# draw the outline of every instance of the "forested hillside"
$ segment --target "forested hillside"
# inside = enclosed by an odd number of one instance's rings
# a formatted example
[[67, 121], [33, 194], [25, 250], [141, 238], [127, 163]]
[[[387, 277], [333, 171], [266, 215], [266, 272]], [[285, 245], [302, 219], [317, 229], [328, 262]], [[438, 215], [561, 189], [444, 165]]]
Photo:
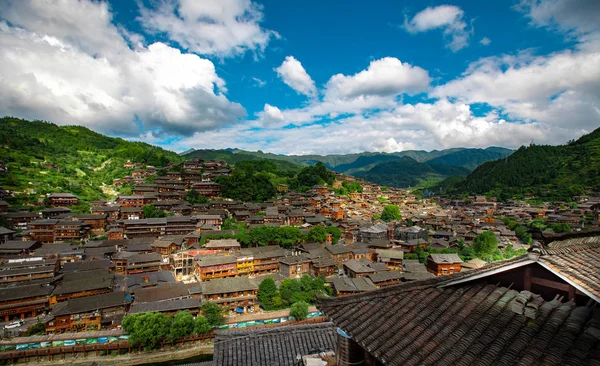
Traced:
[[567, 199], [575, 195], [584, 193], [585, 189], [600, 189], [600, 128], [593, 132], [563, 146], [549, 146], [531, 145], [527, 147], [522, 147], [507, 158], [485, 163], [479, 167], [463, 180], [456, 180], [444, 182], [441, 186], [447, 193], [462, 194], [489, 194], [505, 199], [526, 194], [533, 194], [540, 198], [557, 199]]
[[114, 178], [126, 176], [131, 171], [122, 166], [127, 161], [160, 167], [164, 166], [170, 161], [182, 161], [186, 159], [173, 152], [141, 142], [131, 142], [118, 138], [111, 138], [79, 126], [61, 126], [41, 121], [30, 121], [6, 117], [0, 119], [0, 161], [7, 165], [8, 171], [0, 176], [0, 187], [24, 194], [19, 196], [20, 200], [25, 201], [29, 199], [37, 200], [41, 194], [52, 192], [71, 192], [85, 199], [98, 199], [103, 197], [102, 191], [99, 187], [103, 184], [110, 184]]
[[425, 163], [419, 162], [409, 157], [404, 157], [385, 163], [379, 164], [367, 171], [355, 174], [357, 176], [380, 185], [396, 187], [405, 187], [426, 186], [434, 184], [447, 177], [459, 175], [467, 175], [470, 171], [465, 168]]
[[489, 147], [485, 149], [463, 149], [428, 160], [427, 163], [432, 164], [453, 166], [466, 168], [472, 171], [485, 162], [504, 158], [510, 155], [514, 151], [503, 148], [497, 147]]
[[295, 164], [312, 166], [321, 161], [324, 166], [336, 172], [363, 178], [376, 183], [395, 187], [430, 186], [452, 175], [466, 175], [482, 163], [487, 161], [505, 157], [511, 154], [513, 150], [497, 147], [491, 147], [486, 149], [457, 148], [442, 150], [425, 151], [414, 150], [392, 153], [382, 153], [368, 152], [356, 154], [334, 155], [307, 155], [303, 156], [285, 155], [229, 149], [221, 150], [194, 150], [186, 152], [185, 156], [191, 158], [201, 158], [206, 160], [221, 159], [233, 165], [240, 161], [262, 159], [267, 159], [277, 164], [283, 170], [291, 170]]

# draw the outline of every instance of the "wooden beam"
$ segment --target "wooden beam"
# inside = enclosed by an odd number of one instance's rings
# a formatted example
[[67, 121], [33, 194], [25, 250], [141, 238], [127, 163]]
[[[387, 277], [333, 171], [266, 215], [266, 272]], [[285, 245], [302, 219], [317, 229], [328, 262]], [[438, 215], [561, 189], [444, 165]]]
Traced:
[[525, 268], [524, 281], [524, 290], [531, 291], [531, 286], [532, 270], [529, 266]]
[[569, 290], [570, 285], [565, 283], [560, 282], [536, 277], [531, 277], [531, 283], [534, 284], [546, 287], [552, 288], [563, 291], [568, 292]]
[[561, 282], [546, 279], [535, 277], [531, 277], [531, 284], [534, 284], [563, 291], [567, 292], [569, 295], [569, 300], [574, 300], [576, 295], [584, 295], [583, 293], [575, 288], [569, 284]]

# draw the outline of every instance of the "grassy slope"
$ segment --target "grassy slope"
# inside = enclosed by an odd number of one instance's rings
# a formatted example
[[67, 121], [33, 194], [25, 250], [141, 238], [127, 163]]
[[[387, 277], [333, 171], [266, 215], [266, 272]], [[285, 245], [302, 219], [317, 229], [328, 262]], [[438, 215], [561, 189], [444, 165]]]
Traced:
[[110, 184], [113, 178], [126, 176], [130, 171], [123, 168], [123, 163], [128, 160], [135, 162], [158, 166], [166, 165], [169, 161], [179, 161], [186, 160], [173, 152], [140, 142], [131, 142], [118, 138], [107, 137], [80, 126], [58, 126], [47, 122], [37, 121], [29, 121], [8, 117], [0, 118], [0, 158], [9, 168], [9, 173], [0, 177], [0, 185], [16, 192], [32, 193], [31, 197], [22, 197], [14, 203], [23, 203], [28, 200], [36, 200], [43, 194], [50, 192], [72, 192], [84, 199], [93, 199], [104, 198], [100, 188], [101, 183]]

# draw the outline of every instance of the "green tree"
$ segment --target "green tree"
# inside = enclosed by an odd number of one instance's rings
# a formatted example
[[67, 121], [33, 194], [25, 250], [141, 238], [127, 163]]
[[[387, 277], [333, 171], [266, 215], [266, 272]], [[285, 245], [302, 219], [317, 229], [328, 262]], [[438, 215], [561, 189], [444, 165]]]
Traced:
[[398, 206], [393, 204], [391, 204], [384, 206], [384, 207], [381, 214], [381, 220], [386, 221], [384, 222], [397, 221], [401, 219], [401, 217], [400, 210]]
[[38, 322], [28, 327], [26, 331], [21, 334], [21, 336], [46, 335], [45, 334], [45, 324], [40, 322]]
[[129, 342], [133, 345], [141, 345], [148, 349], [152, 349], [157, 348], [162, 340], [166, 338], [169, 333], [172, 319], [166, 316], [162, 313], [155, 312], [153, 313], [148, 312], [146, 313], [137, 313], [126, 316], [123, 320], [122, 327], [129, 336]]
[[201, 309], [206, 319], [211, 326], [218, 326], [224, 324], [225, 319], [224, 318], [224, 310], [220, 307], [214, 303], [210, 302], [207, 302], [202, 305]]
[[294, 317], [297, 320], [305, 320], [308, 314], [309, 304], [303, 301], [298, 301], [293, 304], [290, 308], [290, 315]]
[[322, 243], [326, 241], [327, 237], [327, 230], [322, 226], [318, 225], [313, 227], [309, 230], [307, 239], [311, 242], [317, 242]]
[[205, 196], [200, 195], [196, 190], [192, 189], [192, 190], [187, 191], [184, 197], [184, 200], [191, 204], [195, 204], [208, 203], [209, 199]]
[[143, 210], [144, 218], [157, 218], [168, 217], [167, 213], [163, 210], [158, 209], [153, 205], [147, 205], [143, 207]]
[[276, 309], [274, 305], [273, 300], [278, 294], [277, 286], [272, 278], [265, 278], [259, 285], [257, 297], [264, 310], [271, 310]]
[[195, 323], [192, 314], [188, 310], [184, 311], [180, 311], [174, 316], [170, 326], [169, 332], [166, 338], [171, 341], [182, 338], [190, 336], [194, 331], [194, 327]]
[[194, 327], [193, 332], [196, 334], [204, 334], [210, 332], [212, 329], [212, 327], [208, 320], [203, 316], [199, 315], [197, 315], [195, 320], [194, 321]]
[[519, 225], [518, 225], [514, 228], [515, 234], [523, 243], [527, 244], [531, 244], [532, 240], [532, 236], [531, 235], [528, 231], [526, 227]]
[[497, 239], [495, 235], [492, 231], [486, 231], [477, 235], [473, 241], [472, 248], [476, 255], [480, 258], [484, 260], [489, 261], [492, 259], [494, 254], [498, 248], [498, 243]]
[[329, 226], [327, 229], [327, 234], [328, 232], [331, 236], [332, 240], [332, 244], [336, 244], [339, 240], [341, 237], [341, 230], [338, 228], [333, 226]]
[[571, 226], [569, 224], [565, 223], [555, 223], [557, 224], [553, 224], [550, 226], [552, 230], [556, 233], [558, 233], [571, 232], [572, 230]]
[[512, 245], [509, 245], [504, 248], [503, 256], [505, 259], [509, 259], [514, 257], [516, 254], [516, 253]]

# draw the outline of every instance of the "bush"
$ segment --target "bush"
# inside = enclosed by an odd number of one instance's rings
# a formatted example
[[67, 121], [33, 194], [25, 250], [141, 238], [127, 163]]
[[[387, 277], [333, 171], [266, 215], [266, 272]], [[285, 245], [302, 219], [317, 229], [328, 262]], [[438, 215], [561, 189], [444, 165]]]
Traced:
[[309, 304], [303, 301], [298, 301], [300, 302], [295, 302], [290, 308], [290, 315], [294, 317], [296, 321], [297, 320], [303, 320], [307, 318], [308, 312]]
[[492, 231], [486, 231], [477, 235], [473, 241], [472, 248], [476, 255], [480, 258], [487, 261], [491, 260], [498, 249], [498, 243], [497, 239], [495, 235]]
[[274, 297], [276, 297], [278, 293], [277, 286], [272, 278], [265, 278], [259, 285], [257, 297], [264, 310], [272, 310], [276, 308], [273, 302]]
[[218, 326], [224, 324], [224, 310], [216, 304], [209, 302], [202, 305], [201, 309], [204, 314], [204, 316], [208, 322], [212, 326]]

